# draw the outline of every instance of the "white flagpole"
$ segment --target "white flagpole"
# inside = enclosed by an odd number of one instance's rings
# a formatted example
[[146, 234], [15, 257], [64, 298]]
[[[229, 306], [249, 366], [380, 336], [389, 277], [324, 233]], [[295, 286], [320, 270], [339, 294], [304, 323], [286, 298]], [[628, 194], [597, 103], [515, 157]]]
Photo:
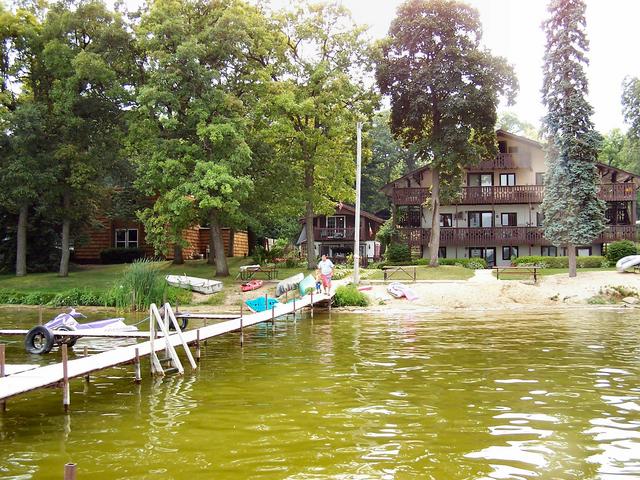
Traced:
[[354, 251], [353, 255], [354, 259], [354, 282], [357, 286], [359, 283], [360, 249], [360, 215], [361, 177], [361, 140], [362, 122], [357, 122], [357, 137], [356, 182], [355, 216], [354, 247]]

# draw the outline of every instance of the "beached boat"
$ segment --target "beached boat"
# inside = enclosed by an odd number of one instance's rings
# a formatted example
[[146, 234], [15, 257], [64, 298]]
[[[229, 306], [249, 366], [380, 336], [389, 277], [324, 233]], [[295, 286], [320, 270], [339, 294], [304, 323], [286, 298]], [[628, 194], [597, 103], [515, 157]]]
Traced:
[[177, 275], [167, 275], [165, 278], [169, 285], [189, 290], [208, 295], [221, 291], [223, 287], [222, 282], [213, 280], [187, 276], [185, 275], [181, 276]]
[[251, 280], [241, 285], [241, 290], [244, 292], [250, 291], [258, 289], [263, 286], [264, 281], [260, 280]]
[[279, 282], [276, 287], [275, 294], [276, 297], [279, 297], [289, 291], [295, 290], [300, 282], [304, 279], [304, 273], [298, 273]]

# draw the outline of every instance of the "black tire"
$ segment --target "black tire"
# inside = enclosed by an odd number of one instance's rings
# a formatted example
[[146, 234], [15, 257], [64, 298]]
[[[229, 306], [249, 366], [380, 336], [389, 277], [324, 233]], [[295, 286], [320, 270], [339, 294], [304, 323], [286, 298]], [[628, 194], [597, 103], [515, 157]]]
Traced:
[[[66, 344], [68, 348], [72, 348], [76, 343], [79, 337], [71, 336], [65, 336], [55, 335], [55, 342], [59, 345]], [[65, 325], [62, 325], [55, 330], [72, 331], [76, 330]]]
[[[183, 331], [187, 328], [188, 324], [188, 318], [184, 317], [176, 318], [181, 331]], [[173, 323], [174, 322], [170, 322], [169, 327], [170, 331], [175, 329]]]
[[50, 352], [54, 344], [54, 337], [50, 330], [43, 326], [35, 326], [27, 334], [24, 341], [26, 352], [33, 354], [45, 354]]

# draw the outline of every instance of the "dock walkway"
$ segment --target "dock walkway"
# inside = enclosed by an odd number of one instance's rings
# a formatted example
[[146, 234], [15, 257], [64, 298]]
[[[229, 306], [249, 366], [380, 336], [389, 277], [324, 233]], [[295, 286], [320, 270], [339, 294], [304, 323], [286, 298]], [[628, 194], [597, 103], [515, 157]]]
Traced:
[[[150, 355], [152, 347], [155, 352], [159, 352], [165, 349], [168, 341], [174, 348], [182, 343], [177, 333], [166, 337], [156, 337], [153, 342], [147, 341], [133, 345], [115, 348], [101, 353], [72, 360], [66, 362], [67, 373], [65, 377], [64, 364], [60, 363], [48, 365], [17, 372], [0, 378], [0, 402], [4, 402], [6, 399], [38, 389], [50, 386], [56, 386], [72, 378], [82, 377], [94, 372], [133, 362], [138, 358]], [[191, 344], [221, 335], [297, 312], [301, 309], [329, 301], [333, 295], [315, 294], [317, 295], [307, 295], [293, 302], [277, 305], [271, 310], [255, 313], [219, 323], [182, 332], [182, 336], [186, 344]]]

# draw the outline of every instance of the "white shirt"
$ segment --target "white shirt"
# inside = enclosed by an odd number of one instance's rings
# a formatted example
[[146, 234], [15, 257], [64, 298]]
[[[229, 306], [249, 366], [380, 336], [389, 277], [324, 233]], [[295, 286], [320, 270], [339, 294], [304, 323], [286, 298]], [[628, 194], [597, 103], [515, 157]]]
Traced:
[[319, 268], [322, 275], [327, 275], [331, 274], [334, 267], [334, 264], [328, 259], [324, 260], [321, 260], [318, 264], [318, 268]]

